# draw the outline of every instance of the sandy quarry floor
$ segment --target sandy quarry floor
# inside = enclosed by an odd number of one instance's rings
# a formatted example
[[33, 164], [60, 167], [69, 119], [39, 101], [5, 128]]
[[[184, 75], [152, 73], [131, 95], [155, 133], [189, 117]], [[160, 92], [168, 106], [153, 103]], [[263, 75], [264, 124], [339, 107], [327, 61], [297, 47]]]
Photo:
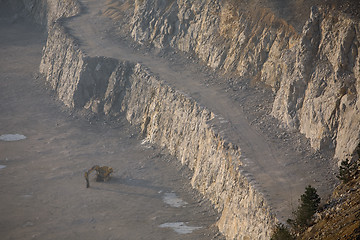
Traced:
[[279, 123], [269, 115], [273, 96], [270, 89], [254, 88], [245, 83], [241, 89], [234, 89], [229, 81], [202, 66], [197, 60], [174, 51], [166, 51], [150, 50], [130, 42], [116, 32], [116, 27], [121, 28], [121, 26], [114, 26], [112, 22], [102, 14], [106, 5], [106, 0], [81, 0], [83, 13], [65, 21], [65, 25], [69, 31], [79, 42], [82, 50], [90, 56], [104, 56], [141, 63], [162, 80], [175, 88], [185, 93], [219, 116], [220, 121], [212, 123], [219, 126], [224, 136], [239, 146], [242, 152], [242, 160], [246, 166], [245, 173], [259, 191], [263, 193], [279, 218], [285, 220], [291, 216], [291, 212], [296, 208], [300, 196], [304, 191], [305, 187], [310, 184], [318, 189], [321, 196], [325, 198], [331, 193], [334, 183], [333, 167], [330, 155], [320, 153], [312, 151], [306, 139], [298, 133], [279, 129]]
[[[14, 14], [6, 14], [1, 10], [0, 17], [0, 131], [1, 139], [9, 139], [3, 134], [21, 134], [27, 138], [17, 141], [0, 141], [0, 239], [122, 239], [127, 240], [194, 239], [222, 239], [214, 226], [217, 216], [206, 201], [201, 201], [199, 196], [191, 190], [188, 179], [189, 173], [164, 152], [145, 143], [136, 134], [137, 130], [131, 127], [125, 122], [115, 124], [76, 113], [67, 112], [57, 103], [46, 89], [41, 78], [35, 78], [41, 56], [41, 50], [45, 39], [40, 29], [26, 21], [14, 18]], [[107, 165], [114, 168], [113, 179], [107, 183], [96, 183], [92, 175], [89, 189], [85, 188], [84, 172], [94, 164]]]

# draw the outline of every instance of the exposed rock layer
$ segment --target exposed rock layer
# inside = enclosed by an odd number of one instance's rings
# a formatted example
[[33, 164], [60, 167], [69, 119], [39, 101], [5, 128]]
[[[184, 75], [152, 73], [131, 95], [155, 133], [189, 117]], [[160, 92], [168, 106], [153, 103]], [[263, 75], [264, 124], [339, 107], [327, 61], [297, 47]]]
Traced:
[[273, 104], [272, 115], [279, 119], [286, 127], [297, 129], [309, 138], [314, 149], [334, 149], [336, 158], [340, 160], [353, 155], [360, 140], [360, 132], [359, 99], [357, 94], [360, 78], [360, 39], [360, 25], [357, 18], [328, 7], [311, 8], [310, 16], [299, 33], [271, 9], [251, 6], [251, 1], [241, 4], [235, 1], [185, 1], [139, 0], [134, 3], [134, 12], [128, 28], [134, 40], [140, 43], [150, 43], [158, 48], [171, 47], [194, 54], [213, 68], [237, 75], [241, 81], [250, 80], [271, 86], [276, 96]]
[[[124, 114], [129, 122], [140, 126], [147, 139], [166, 148], [193, 171], [191, 182], [194, 187], [213, 203], [215, 207], [221, 214], [218, 224], [220, 231], [230, 239], [268, 239], [275, 221], [266, 202], [261, 194], [254, 189], [245, 177], [241, 175], [240, 149], [222, 139], [210, 125], [208, 121], [214, 119], [214, 114], [202, 107], [192, 100], [161, 82], [140, 64], [132, 63], [111, 58], [86, 56], [60, 23], [56, 22], [56, 17], [47, 15], [55, 21], [48, 21], [48, 38], [43, 53], [40, 70], [59, 98], [67, 107], [80, 109], [85, 108], [97, 113], [113, 116]], [[61, 11], [65, 8], [59, 7], [53, 12], [49, 10], [55, 16], [66, 16]], [[43, 6], [52, 6], [43, 2]]]
[[30, 14], [35, 20], [37, 22], [45, 26], [50, 25], [55, 21], [61, 18], [74, 16], [80, 12], [80, 5], [77, 1], [71, 0], [65, 0], [61, 1], [55, 0], [47, 0], [49, 1], [41, 0], [15, 0], [17, 1], [9, 0], [2, 0], [5, 4], [14, 9], [18, 11], [25, 11], [26, 14]]
[[[325, 9], [314, 8], [301, 33], [266, 9], [258, 9], [250, 14], [238, 11], [233, 1], [135, 1], [133, 19], [129, 25], [133, 38], [140, 43], [150, 42], [160, 48], [169, 46], [195, 54], [213, 68], [236, 74], [242, 79], [252, 79], [271, 86], [276, 95], [272, 113], [287, 126], [298, 129], [310, 138], [313, 148], [335, 148], [335, 156], [341, 159], [353, 153], [359, 142], [359, 101], [357, 95], [359, 84], [359, 23], [343, 14]], [[192, 185], [212, 201], [222, 215], [218, 223], [219, 229], [230, 239], [268, 239], [274, 220], [264, 199], [241, 174], [240, 150], [222, 139], [208, 123], [215, 116], [185, 96], [160, 82], [139, 64], [126, 62], [111, 58], [86, 56], [57, 20], [62, 17], [73, 16], [79, 12], [79, 5], [74, 1], [24, 1], [24, 5], [40, 22], [48, 24], [48, 38], [40, 69], [61, 100], [70, 108], [85, 108], [99, 114], [114, 115], [125, 114], [129, 121], [140, 126], [149, 140], [165, 147], [193, 171]], [[254, 19], [251, 14], [255, 14], [260, 17]]]
[[207, 122], [214, 117], [212, 113], [198, 105], [193, 101], [160, 82], [139, 64], [118, 61], [114, 59], [84, 56], [73, 41], [60, 25], [55, 24], [49, 31], [49, 35], [40, 69], [60, 98], [66, 105], [72, 108], [86, 108], [97, 113], [102, 113], [115, 116], [125, 112], [127, 120], [133, 124], [140, 125], [143, 132], [151, 142], [159, 144], [167, 149], [194, 172], [191, 183], [197, 189], [214, 204], [222, 216], [218, 223], [220, 230], [231, 239], [241, 239], [246, 236], [250, 238], [257, 237], [264, 239], [268, 238], [274, 220], [261, 194], [255, 191], [246, 179], [240, 173], [240, 150], [228, 143], [215, 133]]

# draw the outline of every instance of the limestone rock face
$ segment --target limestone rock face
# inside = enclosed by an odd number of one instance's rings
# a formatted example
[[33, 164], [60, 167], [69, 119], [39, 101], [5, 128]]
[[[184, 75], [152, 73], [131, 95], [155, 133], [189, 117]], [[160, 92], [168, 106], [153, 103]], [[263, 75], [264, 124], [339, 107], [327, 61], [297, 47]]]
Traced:
[[264, 10], [257, 10], [255, 14], [259, 15], [257, 19], [253, 19], [245, 12], [238, 12], [236, 2], [228, 1], [211, 1], [207, 0], [203, 1], [166, 1], [150, 0], [146, 1], [135, 1], [135, 8], [132, 22], [129, 27], [133, 38], [140, 43], [147, 41], [160, 48], [170, 46], [178, 49], [182, 51], [193, 53], [206, 62], [210, 67], [224, 69], [227, 71], [235, 71], [242, 77], [255, 76], [267, 58], [271, 47], [275, 44], [274, 48], [281, 49], [287, 46], [288, 42], [293, 36], [295, 32], [286, 24], [282, 24], [271, 12]]
[[208, 122], [215, 117], [210, 111], [201, 107], [195, 102], [167, 86], [162, 84], [138, 64], [133, 71], [133, 75], [130, 79], [131, 84], [123, 100], [123, 108], [126, 112], [127, 119], [132, 123], [140, 125], [143, 132], [147, 137], [149, 141], [165, 147], [185, 165], [189, 167], [193, 172], [191, 183], [193, 187], [197, 189], [214, 204], [215, 208], [222, 214], [218, 224], [220, 231], [230, 239], [246, 239], [243, 237], [263, 239], [268, 239], [272, 231], [271, 227], [274, 220], [264, 199], [249, 183], [247, 179], [241, 175], [240, 149], [225, 141], [215, 132]]
[[[45, 74], [46, 80], [57, 94], [59, 99], [64, 102], [67, 107], [75, 107], [73, 96], [76, 90], [80, 78], [79, 74], [84, 65], [84, 61], [82, 57], [82, 53], [78, 47], [72, 39], [67, 38], [64, 29], [55, 24], [56, 25], [50, 26], [49, 25], [47, 43], [43, 50], [43, 54], [39, 69], [41, 74]], [[62, 42], [62, 44], [57, 44], [58, 42]]]
[[[272, 114], [277, 117], [290, 127], [297, 128], [309, 138], [313, 147], [317, 149], [335, 149], [335, 157], [341, 160], [354, 153], [359, 142], [359, 128], [360, 124], [359, 101], [357, 94], [359, 83], [359, 56], [360, 44], [359, 23], [341, 14], [330, 11], [319, 11], [314, 7], [310, 18], [304, 27], [301, 40], [294, 47], [292, 61], [289, 62], [294, 64], [289, 71], [283, 71], [280, 89], [276, 93]], [[288, 59], [280, 57], [280, 64], [284, 64]]]
[[151, 142], [167, 148], [171, 154], [175, 156], [193, 171], [191, 185], [212, 202], [221, 215], [218, 224], [220, 231], [230, 239], [269, 239], [276, 220], [272, 214], [268, 205], [262, 194], [257, 191], [242, 174], [242, 163], [240, 159], [241, 153], [240, 149], [223, 139], [209, 122], [217, 117], [211, 112], [200, 106], [193, 100], [158, 80], [154, 75], [140, 64], [128, 62], [110, 58], [86, 56], [77, 45], [75, 41], [65, 30], [60, 23], [55, 23], [48, 27], [48, 38], [43, 53], [40, 70], [61, 101], [70, 108], [80, 109], [85, 108], [95, 113], [113, 116], [125, 115], [128, 121], [133, 124], [141, 127], [143, 135]]
[[335, 151], [335, 157], [341, 160], [353, 154], [360, 141], [359, 137], [360, 133], [359, 102], [357, 94], [359, 83], [359, 56], [360, 44], [359, 21], [341, 12], [328, 8], [311, 7], [310, 15], [301, 32], [297, 32], [294, 28], [278, 17], [268, 9], [242, 7], [234, 1], [188, 1], [182, 0], [174, 1], [148, 0], [144, 1], [136, 0], [132, 20], [128, 27], [134, 40], [140, 43], [150, 43], [159, 48], [170, 47], [194, 54], [215, 69], [221, 69], [228, 73], [234, 73], [242, 79], [253, 79], [271, 86], [276, 96], [273, 105], [272, 114], [282, 122], [283, 126], [299, 130], [309, 138], [314, 149], [329, 149]]
[[[140, 43], [150, 43], [159, 48], [171, 47], [196, 55], [211, 67], [229, 73], [237, 74], [240, 78], [260, 81], [272, 87], [275, 95], [272, 112], [286, 127], [298, 129], [310, 139], [313, 147], [334, 149], [336, 158], [342, 159], [354, 152], [359, 143], [359, 103], [357, 91], [360, 86], [359, 23], [343, 14], [325, 9], [312, 8], [310, 17], [300, 33], [267, 9], [242, 9], [236, 1], [184, 0], [135, 0], [131, 22], [128, 26], [130, 35]], [[26, 2], [26, 8], [42, 22], [48, 24], [48, 37], [40, 67], [40, 71], [66, 106], [79, 109], [84, 108], [96, 113], [114, 116], [125, 115], [128, 121], [141, 127], [143, 133], [149, 141], [165, 147], [194, 172], [190, 183], [212, 202], [221, 215], [217, 225], [228, 239], [269, 239], [275, 220], [264, 198], [242, 174], [241, 149], [223, 139], [209, 122], [217, 118], [214, 114], [183, 94], [161, 82], [140, 64], [110, 58], [86, 56], [57, 19], [74, 15], [80, 10], [76, 0], [35, 0]]]
[[26, 11], [30, 13], [34, 17], [36, 21], [44, 25], [48, 25], [57, 20], [64, 17], [64, 18], [74, 16], [80, 13], [80, 5], [77, 1], [71, 0], [57, 1], [59, 0], [21, 0], [23, 3]]

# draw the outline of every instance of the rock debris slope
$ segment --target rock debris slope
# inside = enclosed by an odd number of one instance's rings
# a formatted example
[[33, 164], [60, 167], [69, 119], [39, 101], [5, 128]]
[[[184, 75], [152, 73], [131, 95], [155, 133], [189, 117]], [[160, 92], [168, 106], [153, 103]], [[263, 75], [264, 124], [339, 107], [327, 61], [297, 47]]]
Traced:
[[315, 220], [315, 224], [307, 229], [299, 238], [304, 240], [309, 239], [359, 239], [360, 235], [360, 223], [359, 219], [360, 213], [360, 182], [359, 175], [348, 183], [339, 185], [334, 191], [330, 202], [326, 203], [324, 210], [316, 214]]
[[[272, 213], [287, 217], [292, 203], [314, 177], [309, 172], [313, 171], [312, 165], [294, 161], [298, 155], [286, 156], [264, 139], [261, 134], [250, 126], [241, 109], [225, 94], [215, 87], [204, 87], [201, 75], [186, 69], [176, 72], [163, 60], [153, 55], [147, 56], [133, 51], [125, 45], [107, 36], [109, 22], [99, 14], [105, 9], [105, 1], [75, 1], [35, 0], [26, 5], [28, 10], [48, 26], [48, 37], [40, 67], [40, 71], [67, 107], [80, 109], [84, 108], [96, 113], [117, 117], [125, 115], [129, 122], [141, 126], [142, 131], [149, 141], [165, 147], [183, 163], [193, 170], [191, 184], [212, 202], [221, 215], [217, 225], [228, 239], [268, 239], [276, 220]], [[357, 89], [359, 76], [359, 25], [357, 21], [333, 10], [312, 8], [310, 17], [306, 22], [301, 33], [267, 9], [258, 8], [251, 12], [242, 12], [236, 1], [174, 1], [146, 0], [142, 1], [107, 1], [112, 6], [117, 6], [115, 10], [107, 9], [114, 19], [130, 19], [121, 30], [131, 35], [135, 41], [144, 44], [150, 43], [159, 48], [171, 47], [196, 55], [211, 67], [238, 76], [240, 82], [250, 79], [255, 83], [262, 82], [272, 87], [275, 95], [272, 114], [283, 122], [286, 126], [298, 129], [309, 137], [314, 148], [334, 148], [337, 157], [342, 158], [353, 153], [359, 142], [359, 125]], [[327, 175], [318, 174], [319, 182], [326, 185]], [[188, 96], [199, 95], [197, 101]], [[79, 16], [80, 4], [83, 11]], [[62, 18], [78, 15], [70, 19]], [[338, 24], [336, 30], [332, 22]]]

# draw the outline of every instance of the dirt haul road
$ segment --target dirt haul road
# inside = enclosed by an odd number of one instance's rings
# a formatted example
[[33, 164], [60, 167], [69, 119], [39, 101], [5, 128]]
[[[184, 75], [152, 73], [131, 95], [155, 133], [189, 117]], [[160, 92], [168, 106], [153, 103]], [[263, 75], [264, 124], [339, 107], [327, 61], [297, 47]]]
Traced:
[[[79, 41], [82, 51], [91, 56], [103, 56], [140, 63], [147, 67], [163, 81], [190, 96], [223, 119], [221, 123], [225, 137], [240, 147], [242, 154], [242, 160], [246, 167], [245, 173], [253, 183], [265, 196], [280, 219], [286, 220], [291, 214], [306, 186], [310, 184], [315, 186], [323, 196], [331, 192], [332, 185], [328, 183], [330, 166], [324, 166], [323, 162], [319, 163], [315, 160], [301, 161], [303, 152], [282, 151], [261, 133], [251, 126], [239, 105], [216, 85], [209, 86], [205, 84], [207, 76], [194, 67], [180, 66], [174, 64], [152, 52], [140, 52], [133, 49], [125, 42], [111, 32], [112, 22], [101, 14], [105, 8], [106, 0], [89, 0], [87, 1], [80, 1], [82, 5], [82, 14], [65, 21], [65, 25], [73, 36]], [[280, 144], [288, 144], [284, 142]]]
[[[125, 123], [110, 124], [103, 121], [88, 121], [79, 114], [61, 111], [61, 104], [56, 102], [45, 88], [44, 81], [33, 77], [38, 70], [44, 38], [41, 30], [27, 19], [23, 20], [0, 5], [0, 140], [0, 217], [0, 238], [6, 240], [19, 239], [124, 239], [128, 240], [151, 239], [223, 239], [218, 233], [214, 225], [217, 217], [206, 201], [200, 201], [189, 185], [188, 172], [162, 151], [142, 142], [136, 135], [137, 130]], [[107, 183], [94, 182], [94, 173], [90, 179], [90, 189], [86, 188], [84, 172], [95, 164], [110, 166], [114, 168], [113, 178]], [[6, 141], [21, 138], [21, 134], [27, 138], [17, 141]]]

